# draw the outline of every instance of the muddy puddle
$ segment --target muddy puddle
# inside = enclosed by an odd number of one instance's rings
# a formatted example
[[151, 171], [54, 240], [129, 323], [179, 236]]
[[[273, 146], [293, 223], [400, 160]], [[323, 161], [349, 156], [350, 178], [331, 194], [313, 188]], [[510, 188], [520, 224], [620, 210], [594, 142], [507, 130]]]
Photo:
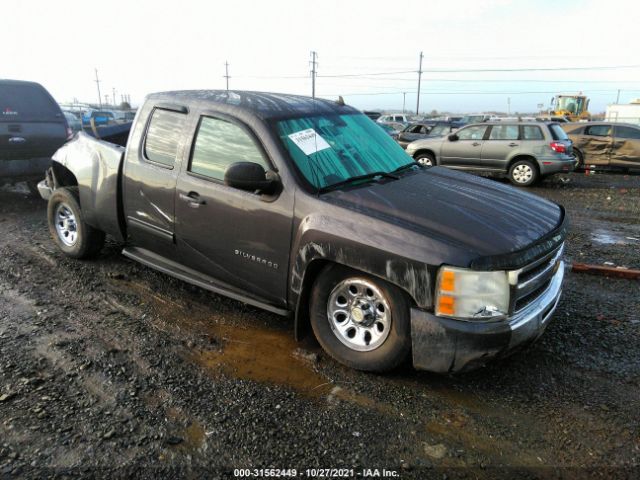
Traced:
[[227, 321], [204, 305], [184, 302], [159, 296], [143, 284], [127, 281], [118, 281], [115, 285], [120, 289], [139, 294], [153, 314], [161, 329], [174, 334], [184, 335], [189, 349], [185, 354], [188, 359], [203, 367], [214, 374], [222, 374], [232, 377], [291, 387], [303, 394], [316, 397], [329, 395], [336, 385], [316, 370], [315, 366], [318, 361], [317, 347], [302, 347], [294, 339], [291, 331], [265, 327], [250, 319], [237, 318], [232, 321]]
[[640, 238], [638, 237], [628, 236], [615, 233], [607, 230], [602, 229], [598, 229], [592, 232], [591, 237], [594, 242], [603, 245], [621, 245], [636, 244], [640, 245]]

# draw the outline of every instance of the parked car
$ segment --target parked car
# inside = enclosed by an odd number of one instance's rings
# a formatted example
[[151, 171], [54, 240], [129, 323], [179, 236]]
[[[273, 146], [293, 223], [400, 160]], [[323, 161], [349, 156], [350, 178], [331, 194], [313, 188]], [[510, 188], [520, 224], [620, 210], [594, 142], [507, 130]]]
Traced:
[[478, 123], [491, 121], [494, 117], [494, 115], [482, 113], [476, 114], [470, 114], [464, 115], [460, 120], [460, 124], [465, 125], [474, 123]]
[[67, 122], [67, 123], [72, 131], [72, 132], [76, 132], [82, 130], [82, 123], [80, 119], [73, 113], [68, 111], [64, 111], [62, 112]]
[[97, 126], [108, 125], [116, 122], [115, 117], [113, 113], [109, 111], [101, 110], [95, 110], [87, 113], [89, 114], [83, 117], [83, 125], [90, 126], [92, 119], [96, 127]]
[[149, 95], [136, 118], [126, 148], [92, 138], [81, 132], [54, 155], [54, 163], [39, 187], [47, 200], [49, 229], [57, 246], [69, 257], [84, 258], [98, 253], [107, 233], [124, 244], [123, 254], [148, 266], [217, 293], [292, 318], [297, 338], [303, 337], [308, 325], [329, 355], [345, 365], [362, 370], [386, 371], [402, 363], [412, 352], [415, 367], [440, 372], [453, 372], [473, 368], [538, 338], [548, 324], [560, 296], [564, 269], [562, 254], [566, 231], [564, 209], [553, 203], [494, 182], [442, 168], [426, 168], [413, 161], [385, 132], [357, 110], [342, 103], [291, 95], [227, 91], [184, 91]]
[[574, 145], [573, 151], [577, 161], [578, 169], [590, 165], [607, 168], [620, 169], [640, 168], [640, 126], [631, 124], [605, 122], [591, 122], [587, 123], [567, 123], [562, 125]]
[[409, 115], [401, 114], [387, 114], [385, 115], [381, 115], [376, 121], [380, 123], [397, 123], [408, 124], [411, 120]]
[[390, 124], [378, 124], [384, 131], [388, 133], [390, 137], [397, 141], [398, 135], [399, 133], [397, 129], [395, 128]]
[[468, 125], [445, 137], [432, 138], [415, 141], [408, 145], [406, 151], [419, 162], [428, 166], [439, 165], [462, 170], [507, 174], [512, 183], [519, 186], [530, 186], [543, 177], [556, 173], [572, 171], [576, 165], [572, 152], [572, 142], [558, 123], [528, 122], [497, 122]]
[[408, 144], [416, 140], [430, 137], [434, 137], [446, 135], [455, 131], [458, 127], [458, 123], [444, 122], [438, 121], [436, 122], [425, 121], [421, 122], [413, 123], [404, 128], [398, 135], [397, 141], [404, 150]]
[[11, 80], [0, 80], [0, 181], [25, 181], [33, 191], [38, 180], [42, 178], [43, 173], [49, 167], [52, 155], [62, 145], [72, 133], [64, 116], [57, 103], [43, 86], [34, 82]]
[[382, 115], [380, 112], [372, 111], [363, 111], [364, 114], [371, 119], [375, 121]]

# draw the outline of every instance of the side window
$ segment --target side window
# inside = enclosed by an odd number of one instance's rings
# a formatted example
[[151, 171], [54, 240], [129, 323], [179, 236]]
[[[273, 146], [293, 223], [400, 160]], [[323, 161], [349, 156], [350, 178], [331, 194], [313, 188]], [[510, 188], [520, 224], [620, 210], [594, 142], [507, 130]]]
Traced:
[[632, 139], [640, 139], [640, 129], [630, 127], [620, 126], [615, 126], [615, 137], [619, 138]]
[[544, 136], [540, 128], [541, 127], [529, 125], [525, 125], [523, 128], [523, 140], [544, 140]]
[[608, 125], [596, 125], [590, 126], [585, 128], [585, 135], [596, 136], [610, 136], [611, 127]]
[[164, 165], [172, 167], [175, 161], [180, 137], [186, 118], [185, 114], [159, 109], [155, 109], [152, 115], [146, 135], [144, 146], [144, 155], [147, 160]]
[[493, 125], [490, 133], [489, 140], [517, 140], [519, 136], [519, 129], [517, 125]]
[[189, 171], [201, 175], [218, 180], [223, 180], [226, 169], [232, 164], [238, 162], [251, 162], [260, 164], [266, 169], [270, 168], [265, 161], [260, 150], [248, 133], [239, 126], [226, 120], [209, 117], [202, 117], [197, 132], [189, 167]]
[[399, 122], [403, 122], [404, 120], [402, 116], [396, 116], [395, 119], [395, 121]]
[[486, 131], [487, 127], [486, 125], [479, 125], [477, 126], [472, 126], [461, 129], [457, 133], [459, 140], [482, 140]]

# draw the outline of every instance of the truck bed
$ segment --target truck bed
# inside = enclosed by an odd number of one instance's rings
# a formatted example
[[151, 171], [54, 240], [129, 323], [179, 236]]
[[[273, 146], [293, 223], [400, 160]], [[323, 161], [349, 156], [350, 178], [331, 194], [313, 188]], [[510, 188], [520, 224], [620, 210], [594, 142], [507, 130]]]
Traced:
[[124, 157], [125, 147], [97, 139], [83, 132], [79, 132], [74, 138], [62, 147], [54, 154], [53, 159], [75, 175], [79, 190], [80, 203], [87, 223], [123, 241], [123, 233], [120, 221], [120, 176], [122, 164]]

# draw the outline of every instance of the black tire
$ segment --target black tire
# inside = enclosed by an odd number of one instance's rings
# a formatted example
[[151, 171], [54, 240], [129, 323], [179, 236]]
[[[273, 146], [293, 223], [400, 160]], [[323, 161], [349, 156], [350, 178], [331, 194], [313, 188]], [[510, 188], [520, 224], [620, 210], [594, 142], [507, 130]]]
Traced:
[[580, 170], [584, 168], [584, 155], [578, 150], [574, 148], [573, 152], [576, 159], [576, 163], [575, 170]]
[[[325, 351], [337, 361], [351, 368], [364, 371], [381, 372], [389, 371], [402, 363], [410, 353], [411, 342], [410, 327], [410, 307], [405, 294], [396, 287], [379, 279], [339, 265], [330, 265], [320, 273], [313, 286], [310, 299], [310, 313], [311, 325], [317, 339]], [[363, 282], [377, 290], [382, 296], [382, 301], [388, 304], [390, 314], [387, 331], [381, 335], [380, 344], [368, 351], [358, 351], [344, 343], [346, 339], [344, 335], [342, 341], [329, 316], [328, 302], [335, 290], [352, 281]], [[370, 329], [377, 329], [379, 323], [375, 320]], [[373, 308], [378, 315], [380, 304]], [[352, 322], [352, 313], [345, 322]], [[365, 340], [367, 327], [362, 328]], [[363, 300], [368, 301], [367, 296]]]
[[415, 158], [416, 162], [417, 162], [424, 166], [436, 166], [437, 164], [435, 157], [432, 153], [428, 152], [418, 154]]
[[512, 164], [509, 170], [508, 176], [511, 183], [517, 186], [525, 187], [533, 185], [539, 180], [540, 176], [537, 165], [533, 162], [529, 160], [518, 160]]
[[[58, 247], [69, 257], [78, 258], [88, 258], [95, 255], [102, 249], [105, 239], [105, 233], [85, 223], [82, 211], [79, 204], [78, 187], [67, 187], [54, 190], [48, 202], [48, 209], [47, 214], [50, 233]], [[59, 233], [57, 225], [67, 234]], [[65, 220], [61, 219], [64, 212]], [[65, 212], [70, 212], [70, 215]]]

